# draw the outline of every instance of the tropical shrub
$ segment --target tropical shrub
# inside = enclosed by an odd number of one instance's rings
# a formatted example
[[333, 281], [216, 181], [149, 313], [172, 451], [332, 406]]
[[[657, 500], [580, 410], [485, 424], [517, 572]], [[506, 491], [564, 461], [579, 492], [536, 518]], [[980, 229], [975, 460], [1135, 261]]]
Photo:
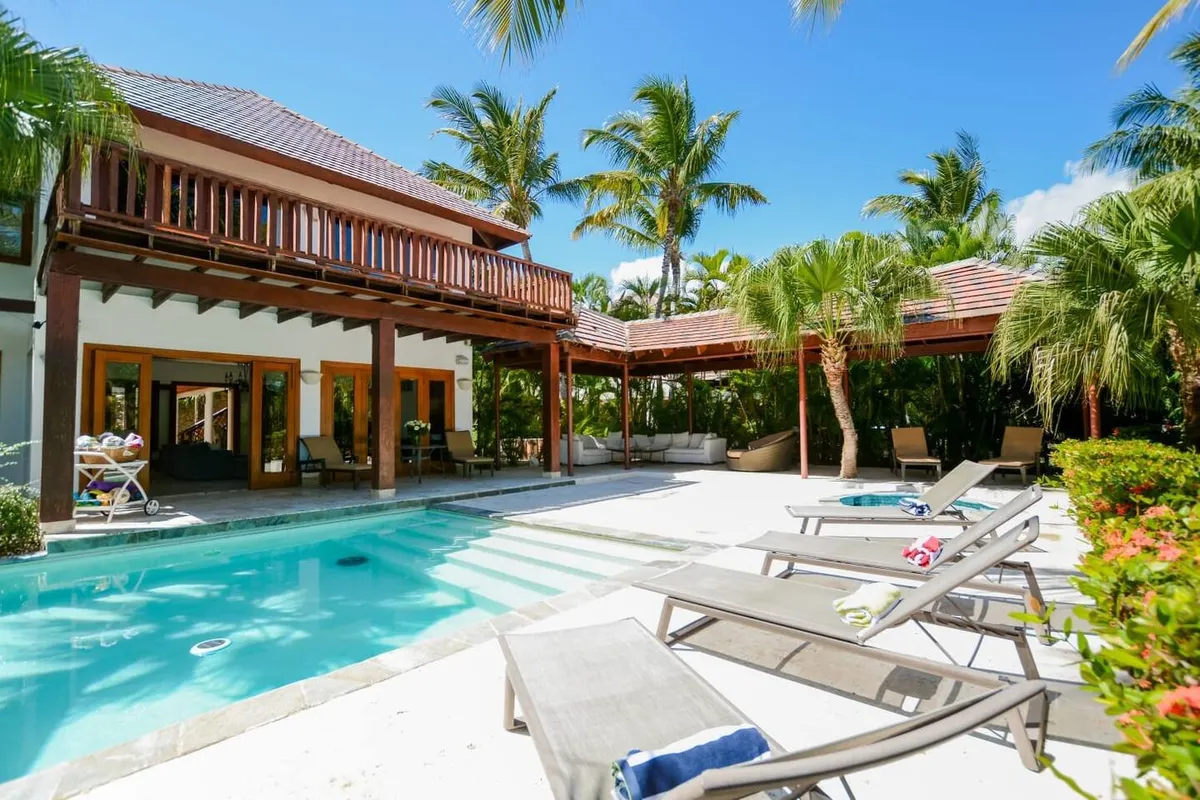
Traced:
[[10, 557], [37, 552], [43, 548], [42, 538], [39, 527], [39, 510], [37, 496], [26, 487], [2, 483], [0, 487], [0, 557]]
[[1200, 501], [1200, 456], [1145, 441], [1098, 440], [1063, 443], [1051, 458], [1061, 468], [1077, 521], [1092, 547], [1079, 564], [1083, 575], [1075, 585], [1095, 603], [1082, 614], [1102, 643], [1099, 647], [1078, 635], [1082, 677], [1114, 718], [1124, 740], [1116, 749], [1135, 755], [1142, 780], [1122, 779], [1120, 789], [1130, 800], [1161, 800], [1200, 796]]

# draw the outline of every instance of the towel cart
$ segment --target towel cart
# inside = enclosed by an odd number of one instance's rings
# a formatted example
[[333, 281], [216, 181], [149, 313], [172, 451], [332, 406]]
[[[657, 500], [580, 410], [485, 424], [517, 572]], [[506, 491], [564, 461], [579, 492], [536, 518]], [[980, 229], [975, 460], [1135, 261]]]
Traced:
[[[132, 497], [130, 490], [131, 486], [137, 489], [141, 499], [134, 501], [126, 499], [122, 502], [112, 502], [106, 506], [84, 506], [76, 504], [75, 509], [76, 517], [81, 512], [98, 511], [106, 515], [106, 522], [110, 522], [117, 511], [141, 507], [146, 515], [151, 516], [157, 514], [160, 508], [159, 500], [151, 499], [136, 476], [149, 462], [145, 460], [117, 461], [105, 452], [87, 450], [83, 451], [75, 450], [75, 472], [89, 483], [93, 481], [104, 481], [109, 478], [108, 483], [121, 482], [121, 486], [110, 491], [114, 500]], [[96, 462], [97, 458], [104, 459]]]

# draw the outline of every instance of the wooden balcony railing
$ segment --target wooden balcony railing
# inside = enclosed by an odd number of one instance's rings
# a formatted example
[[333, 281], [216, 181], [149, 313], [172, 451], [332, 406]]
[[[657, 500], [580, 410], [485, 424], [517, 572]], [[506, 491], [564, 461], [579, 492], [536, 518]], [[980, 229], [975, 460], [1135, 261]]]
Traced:
[[65, 183], [67, 213], [203, 239], [215, 245], [239, 247], [278, 257], [399, 278], [414, 285], [452, 295], [460, 293], [554, 313], [570, 314], [572, 305], [571, 278], [567, 272], [356, 213], [147, 154], [138, 154], [131, 170], [128, 154], [116, 149], [94, 154], [87, 168], [69, 167]]

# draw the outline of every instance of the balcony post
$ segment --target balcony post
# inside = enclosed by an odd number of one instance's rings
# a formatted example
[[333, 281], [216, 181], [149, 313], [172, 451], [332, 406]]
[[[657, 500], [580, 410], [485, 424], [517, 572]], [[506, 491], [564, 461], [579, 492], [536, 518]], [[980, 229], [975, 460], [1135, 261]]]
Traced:
[[371, 498], [376, 499], [393, 497], [395, 493], [395, 449], [396, 445], [394, 400], [395, 388], [395, 348], [396, 336], [394, 320], [381, 319], [371, 322], [372, 341], [371, 388], [374, 422], [370, 436], [373, 455], [371, 467]]

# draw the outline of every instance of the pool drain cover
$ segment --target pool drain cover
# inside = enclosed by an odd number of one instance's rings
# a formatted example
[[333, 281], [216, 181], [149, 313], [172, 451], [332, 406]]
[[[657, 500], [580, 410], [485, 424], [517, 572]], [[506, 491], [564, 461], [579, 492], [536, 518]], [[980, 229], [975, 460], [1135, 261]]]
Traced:
[[201, 657], [217, 652], [226, 648], [232, 644], [231, 640], [224, 638], [215, 638], [200, 642], [193, 646], [189, 651], [191, 655]]
[[353, 555], [339, 558], [336, 563], [339, 566], [347, 567], [364, 565], [368, 561], [368, 557], [361, 555]]

